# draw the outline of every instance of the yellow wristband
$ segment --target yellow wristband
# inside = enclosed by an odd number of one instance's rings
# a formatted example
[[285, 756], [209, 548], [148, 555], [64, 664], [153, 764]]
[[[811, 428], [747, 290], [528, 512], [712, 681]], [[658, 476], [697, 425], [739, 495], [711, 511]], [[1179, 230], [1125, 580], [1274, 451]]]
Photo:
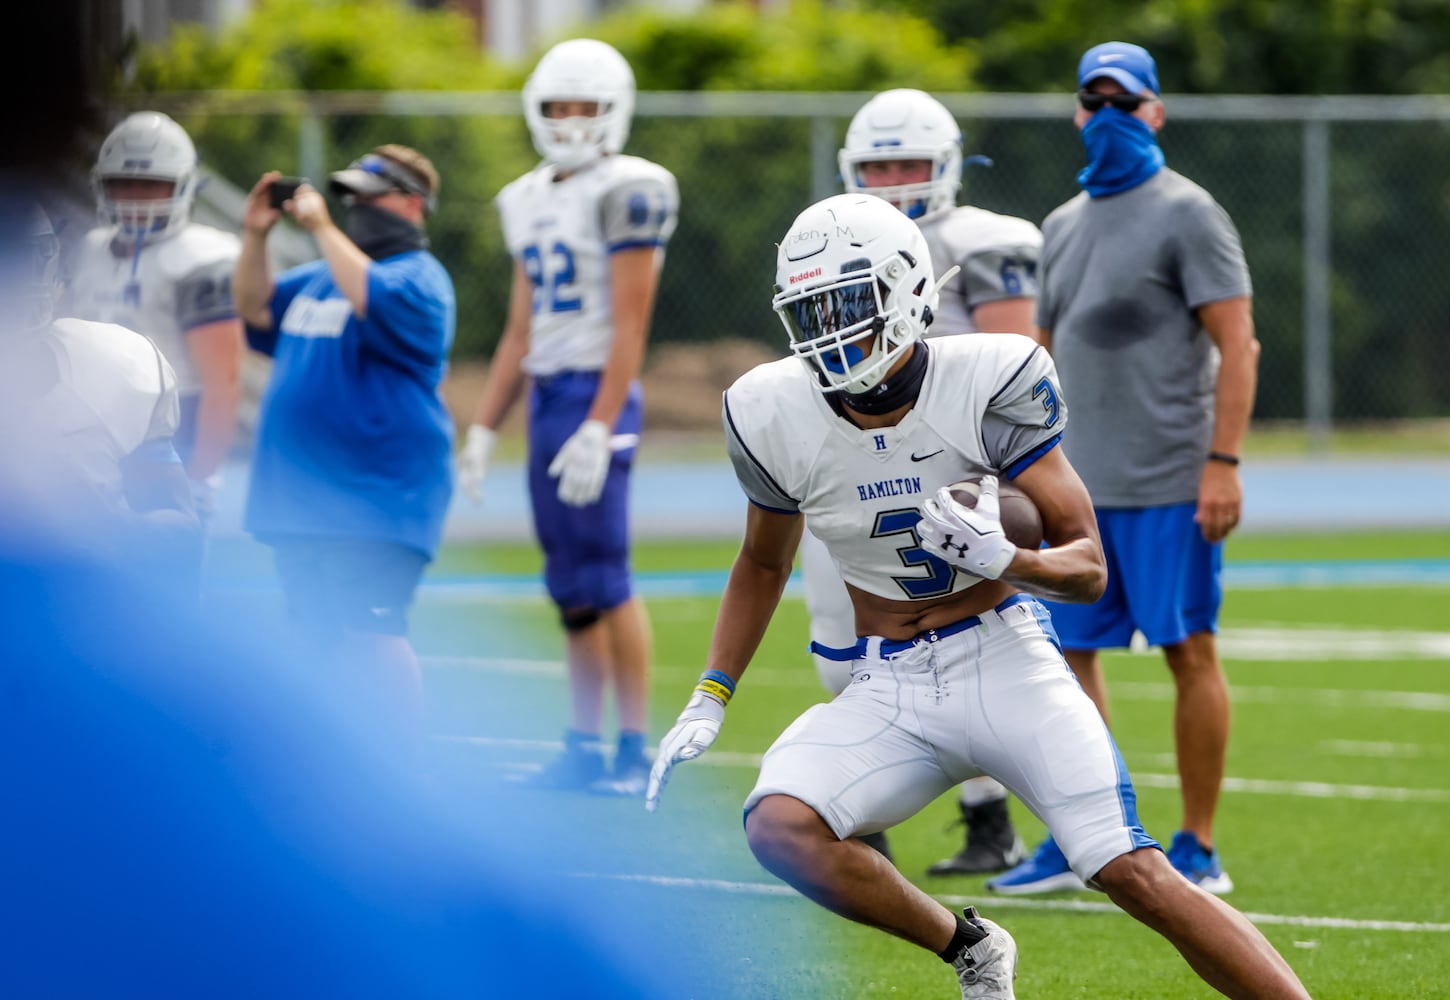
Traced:
[[695, 690], [702, 692], [717, 698], [723, 704], [727, 706], [732, 696], [731, 690], [723, 684], [715, 680], [706, 678], [699, 681]]

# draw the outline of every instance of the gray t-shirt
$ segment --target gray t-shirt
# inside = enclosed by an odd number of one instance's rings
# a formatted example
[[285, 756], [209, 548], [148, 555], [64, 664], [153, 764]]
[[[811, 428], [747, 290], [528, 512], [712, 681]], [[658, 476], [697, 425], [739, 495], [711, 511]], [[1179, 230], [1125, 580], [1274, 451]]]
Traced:
[[1198, 306], [1252, 293], [1250, 280], [1238, 233], [1229, 216], [1202, 187], [1166, 167], [1147, 182], [1120, 194], [1094, 199], [1083, 193], [1056, 209], [1045, 221], [1038, 323], [1052, 335], [1052, 349], [1064, 392], [1073, 403], [1073, 421], [1064, 438], [1065, 453], [1084, 480], [1097, 507], [1140, 507], [1194, 501], [1212, 433], [1218, 351], [1196, 316]]

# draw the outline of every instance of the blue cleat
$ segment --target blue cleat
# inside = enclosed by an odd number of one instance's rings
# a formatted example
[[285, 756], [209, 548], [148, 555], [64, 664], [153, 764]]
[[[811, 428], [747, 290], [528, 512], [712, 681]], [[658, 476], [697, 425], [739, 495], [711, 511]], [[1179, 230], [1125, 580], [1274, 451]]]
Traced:
[[1194, 834], [1188, 831], [1179, 831], [1174, 834], [1166, 855], [1173, 867], [1196, 885], [1213, 895], [1225, 895], [1233, 890], [1233, 881], [1223, 869], [1217, 850], [1206, 849]]
[[1066, 859], [1053, 838], [1049, 835], [1037, 848], [1032, 856], [996, 878], [987, 881], [986, 888], [990, 891], [1004, 895], [1025, 895], [1064, 890], [1081, 890], [1087, 888], [1079, 876], [1071, 870]]

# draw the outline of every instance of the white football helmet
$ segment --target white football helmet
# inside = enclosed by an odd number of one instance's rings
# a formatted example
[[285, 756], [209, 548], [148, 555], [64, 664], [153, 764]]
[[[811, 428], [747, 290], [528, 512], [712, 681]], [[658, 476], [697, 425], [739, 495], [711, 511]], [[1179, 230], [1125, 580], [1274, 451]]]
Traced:
[[[566, 170], [574, 170], [607, 153], [619, 153], [623, 148], [631, 125], [635, 94], [634, 76], [625, 58], [610, 45], [594, 39], [574, 39], [557, 44], [541, 58], [522, 90], [525, 117], [535, 146], [542, 157]], [[544, 105], [556, 101], [585, 101], [599, 104], [595, 117], [546, 118]]]
[[[847, 192], [865, 192], [886, 199], [914, 220], [954, 206], [961, 186], [963, 162], [961, 130], [949, 111], [930, 95], [916, 89], [894, 89], [877, 94], [858, 110], [848, 127], [845, 144], [837, 156], [840, 173]], [[862, 163], [887, 160], [922, 160], [931, 162], [930, 181], [918, 184], [866, 187], [859, 169]]]
[[[138, 112], [130, 115], [113, 129], [102, 145], [92, 175], [92, 184], [101, 218], [105, 223], [117, 226], [123, 237], [140, 242], [155, 241], [178, 231], [186, 225], [198, 184], [198, 158], [192, 142], [184, 129], [168, 116], [157, 112]], [[119, 199], [112, 197], [107, 189], [107, 180], [144, 179], [172, 182], [172, 192], [169, 198], [153, 200]]]
[[806, 363], [823, 392], [863, 393], [875, 387], [929, 326], [939, 290], [926, 240], [915, 223], [884, 200], [864, 194], [840, 194], [816, 203], [798, 216], [778, 247], [774, 308], [789, 334], [792, 352]]

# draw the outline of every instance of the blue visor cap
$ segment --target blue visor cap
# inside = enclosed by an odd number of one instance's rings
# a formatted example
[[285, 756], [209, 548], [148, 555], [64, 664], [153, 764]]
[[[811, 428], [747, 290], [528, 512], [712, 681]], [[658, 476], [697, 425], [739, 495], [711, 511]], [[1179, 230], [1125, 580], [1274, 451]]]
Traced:
[[395, 190], [418, 195], [424, 199], [426, 211], [431, 215], [436, 207], [436, 194], [432, 192], [426, 179], [405, 165], [376, 153], [369, 153], [350, 164], [347, 169], [334, 172], [329, 176], [329, 185], [334, 194], [373, 197]]
[[1129, 93], [1138, 94], [1148, 91], [1157, 96], [1160, 92], [1156, 63], [1150, 53], [1142, 47], [1131, 43], [1112, 41], [1090, 48], [1081, 58], [1078, 70], [1078, 88], [1086, 87], [1092, 80], [1107, 77], [1121, 84]]

